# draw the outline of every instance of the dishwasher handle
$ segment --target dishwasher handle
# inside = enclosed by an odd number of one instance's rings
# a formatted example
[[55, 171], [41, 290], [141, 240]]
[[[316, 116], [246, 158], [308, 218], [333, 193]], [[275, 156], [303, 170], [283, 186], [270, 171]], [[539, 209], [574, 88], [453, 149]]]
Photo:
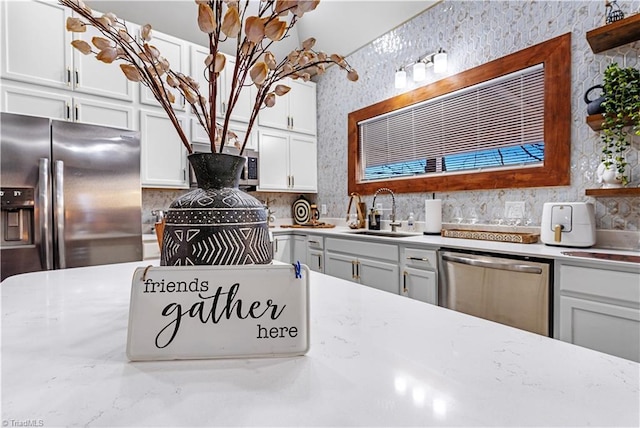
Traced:
[[524, 264], [516, 262], [508, 262], [490, 261], [482, 259], [478, 259], [455, 255], [447, 254], [442, 254], [442, 260], [454, 262], [479, 267], [526, 273], [541, 274], [543, 269], [538, 266]]

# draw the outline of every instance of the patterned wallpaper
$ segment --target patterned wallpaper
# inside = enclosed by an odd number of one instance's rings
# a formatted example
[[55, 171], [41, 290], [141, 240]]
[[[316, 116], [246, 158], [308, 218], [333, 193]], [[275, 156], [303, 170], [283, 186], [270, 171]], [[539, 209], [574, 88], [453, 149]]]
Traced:
[[[473, 207], [482, 222], [489, 222], [506, 201], [525, 201], [526, 219], [532, 224], [539, 224], [543, 202], [593, 201], [596, 205], [597, 228], [639, 231], [640, 225], [640, 198], [588, 198], [583, 190], [596, 187], [595, 170], [599, 162], [599, 135], [585, 124], [586, 108], [583, 98], [585, 91], [594, 84], [600, 83], [605, 68], [613, 60], [624, 66], [639, 66], [639, 42], [594, 55], [584, 37], [587, 31], [604, 24], [604, 1], [452, 1], [446, 0], [351, 55], [348, 60], [359, 72], [360, 80], [354, 84], [346, 79], [343, 72], [334, 67], [318, 81], [318, 144], [319, 186], [318, 203], [328, 204], [328, 217], [343, 217], [347, 207], [347, 140], [346, 117], [350, 112], [415, 88], [410, 79], [407, 88], [400, 90], [394, 88], [393, 79], [395, 70], [399, 65], [413, 62], [417, 56], [443, 48], [448, 52], [448, 72], [437, 77], [428, 69], [426, 84], [544, 41], [568, 32], [572, 32], [572, 121], [571, 186], [565, 187], [514, 189], [436, 193], [435, 197], [443, 200], [443, 222], [451, 222], [454, 207], [460, 207], [465, 217]], [[415, 212], [418, 221], [424, 220], [424, 200], [433, 197], [429, 192], [397, 195], [398, 216], [404, 221], [410, 212]], [[640, 139], [636, 137], [627, 156], [631, 170], [631, 186], [640, 185], [640, 166], [638, 162]], [[627, 16], [640, 11], [640, 1], [619, 0], [619, 4]], [[371, 205], [372, 195], [364, 197], [367, 205]], [[378, 198], [387, 206], [391, 203], [383, 196]]]

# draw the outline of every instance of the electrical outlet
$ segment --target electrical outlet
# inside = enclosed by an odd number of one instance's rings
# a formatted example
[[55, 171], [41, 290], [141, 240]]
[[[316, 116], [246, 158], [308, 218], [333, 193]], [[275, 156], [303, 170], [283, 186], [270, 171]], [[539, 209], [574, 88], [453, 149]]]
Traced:
[[525, 201], [506, 201], [505, 204], [505, 218], [516, 218], [523, 219], [524, 217], [525, 205]]
[[327, 213], [327, 205], [325, 204], [321, 204], [321, 213], [322, 215], [326, 215]]

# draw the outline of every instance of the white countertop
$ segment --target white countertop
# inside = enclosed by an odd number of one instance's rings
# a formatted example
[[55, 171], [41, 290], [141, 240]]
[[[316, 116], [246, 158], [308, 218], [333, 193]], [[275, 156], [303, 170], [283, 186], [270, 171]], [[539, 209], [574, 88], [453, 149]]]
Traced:
[[311, 273], [311, 348], [306, 356], [290, 358], [177, 361], [128, 363], [125, 354], [130, 286], [134, 269], [149, 263], [133, 263], [25, 274], [9, 278], [0, 285], [2, 296], [2, 418], [9, 427], [30, 419], [47, 426], [72, 425], [105, 426], [413, 426], [447, 425], [470, 426], [640, 426], [640, 364], [317, 273]]
[[424, 235], [420, 233], [407, 237], [391, 237], [364, 235], [358, 235], [356, 230], [352, 230], [345, 226], [339, 226], [332, 228], [284, 228], [277, 226], [270, 229], [275, 235], [291, 233], [322, 235], [326, 237], [332, 237], [373, 241], [409, 246], [440, 248], [452, 248], [500, 253], [513, 255], [545, 258], [578, 262], [582, 262], [592, 265], [603, 265], [625, 267], [640, 271], [640, 264], [636, 263], [585, 258], [565, 255], [566, 252], [595, 252], [634, 256], [639, 256], [640, 252], [632, 250], [621, 250], [595, 247], [589, 248], [583, 248], [552, 246], [546, 245], [540, 242], [532, 244], [524, 244], [444, 237], [437, 235]]

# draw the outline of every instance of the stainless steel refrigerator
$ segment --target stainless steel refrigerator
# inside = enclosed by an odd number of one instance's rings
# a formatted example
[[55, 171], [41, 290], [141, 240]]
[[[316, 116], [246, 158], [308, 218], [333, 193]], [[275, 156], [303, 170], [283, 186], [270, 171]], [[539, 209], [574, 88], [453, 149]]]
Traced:
[[2, 280], [11, 275], [28, 272], [142, 260], [140, 160], [140, 140], [138, 132], [6, 113], [0, 113], [0, 195], [1, 199], [0, 226], [0, 272]]

